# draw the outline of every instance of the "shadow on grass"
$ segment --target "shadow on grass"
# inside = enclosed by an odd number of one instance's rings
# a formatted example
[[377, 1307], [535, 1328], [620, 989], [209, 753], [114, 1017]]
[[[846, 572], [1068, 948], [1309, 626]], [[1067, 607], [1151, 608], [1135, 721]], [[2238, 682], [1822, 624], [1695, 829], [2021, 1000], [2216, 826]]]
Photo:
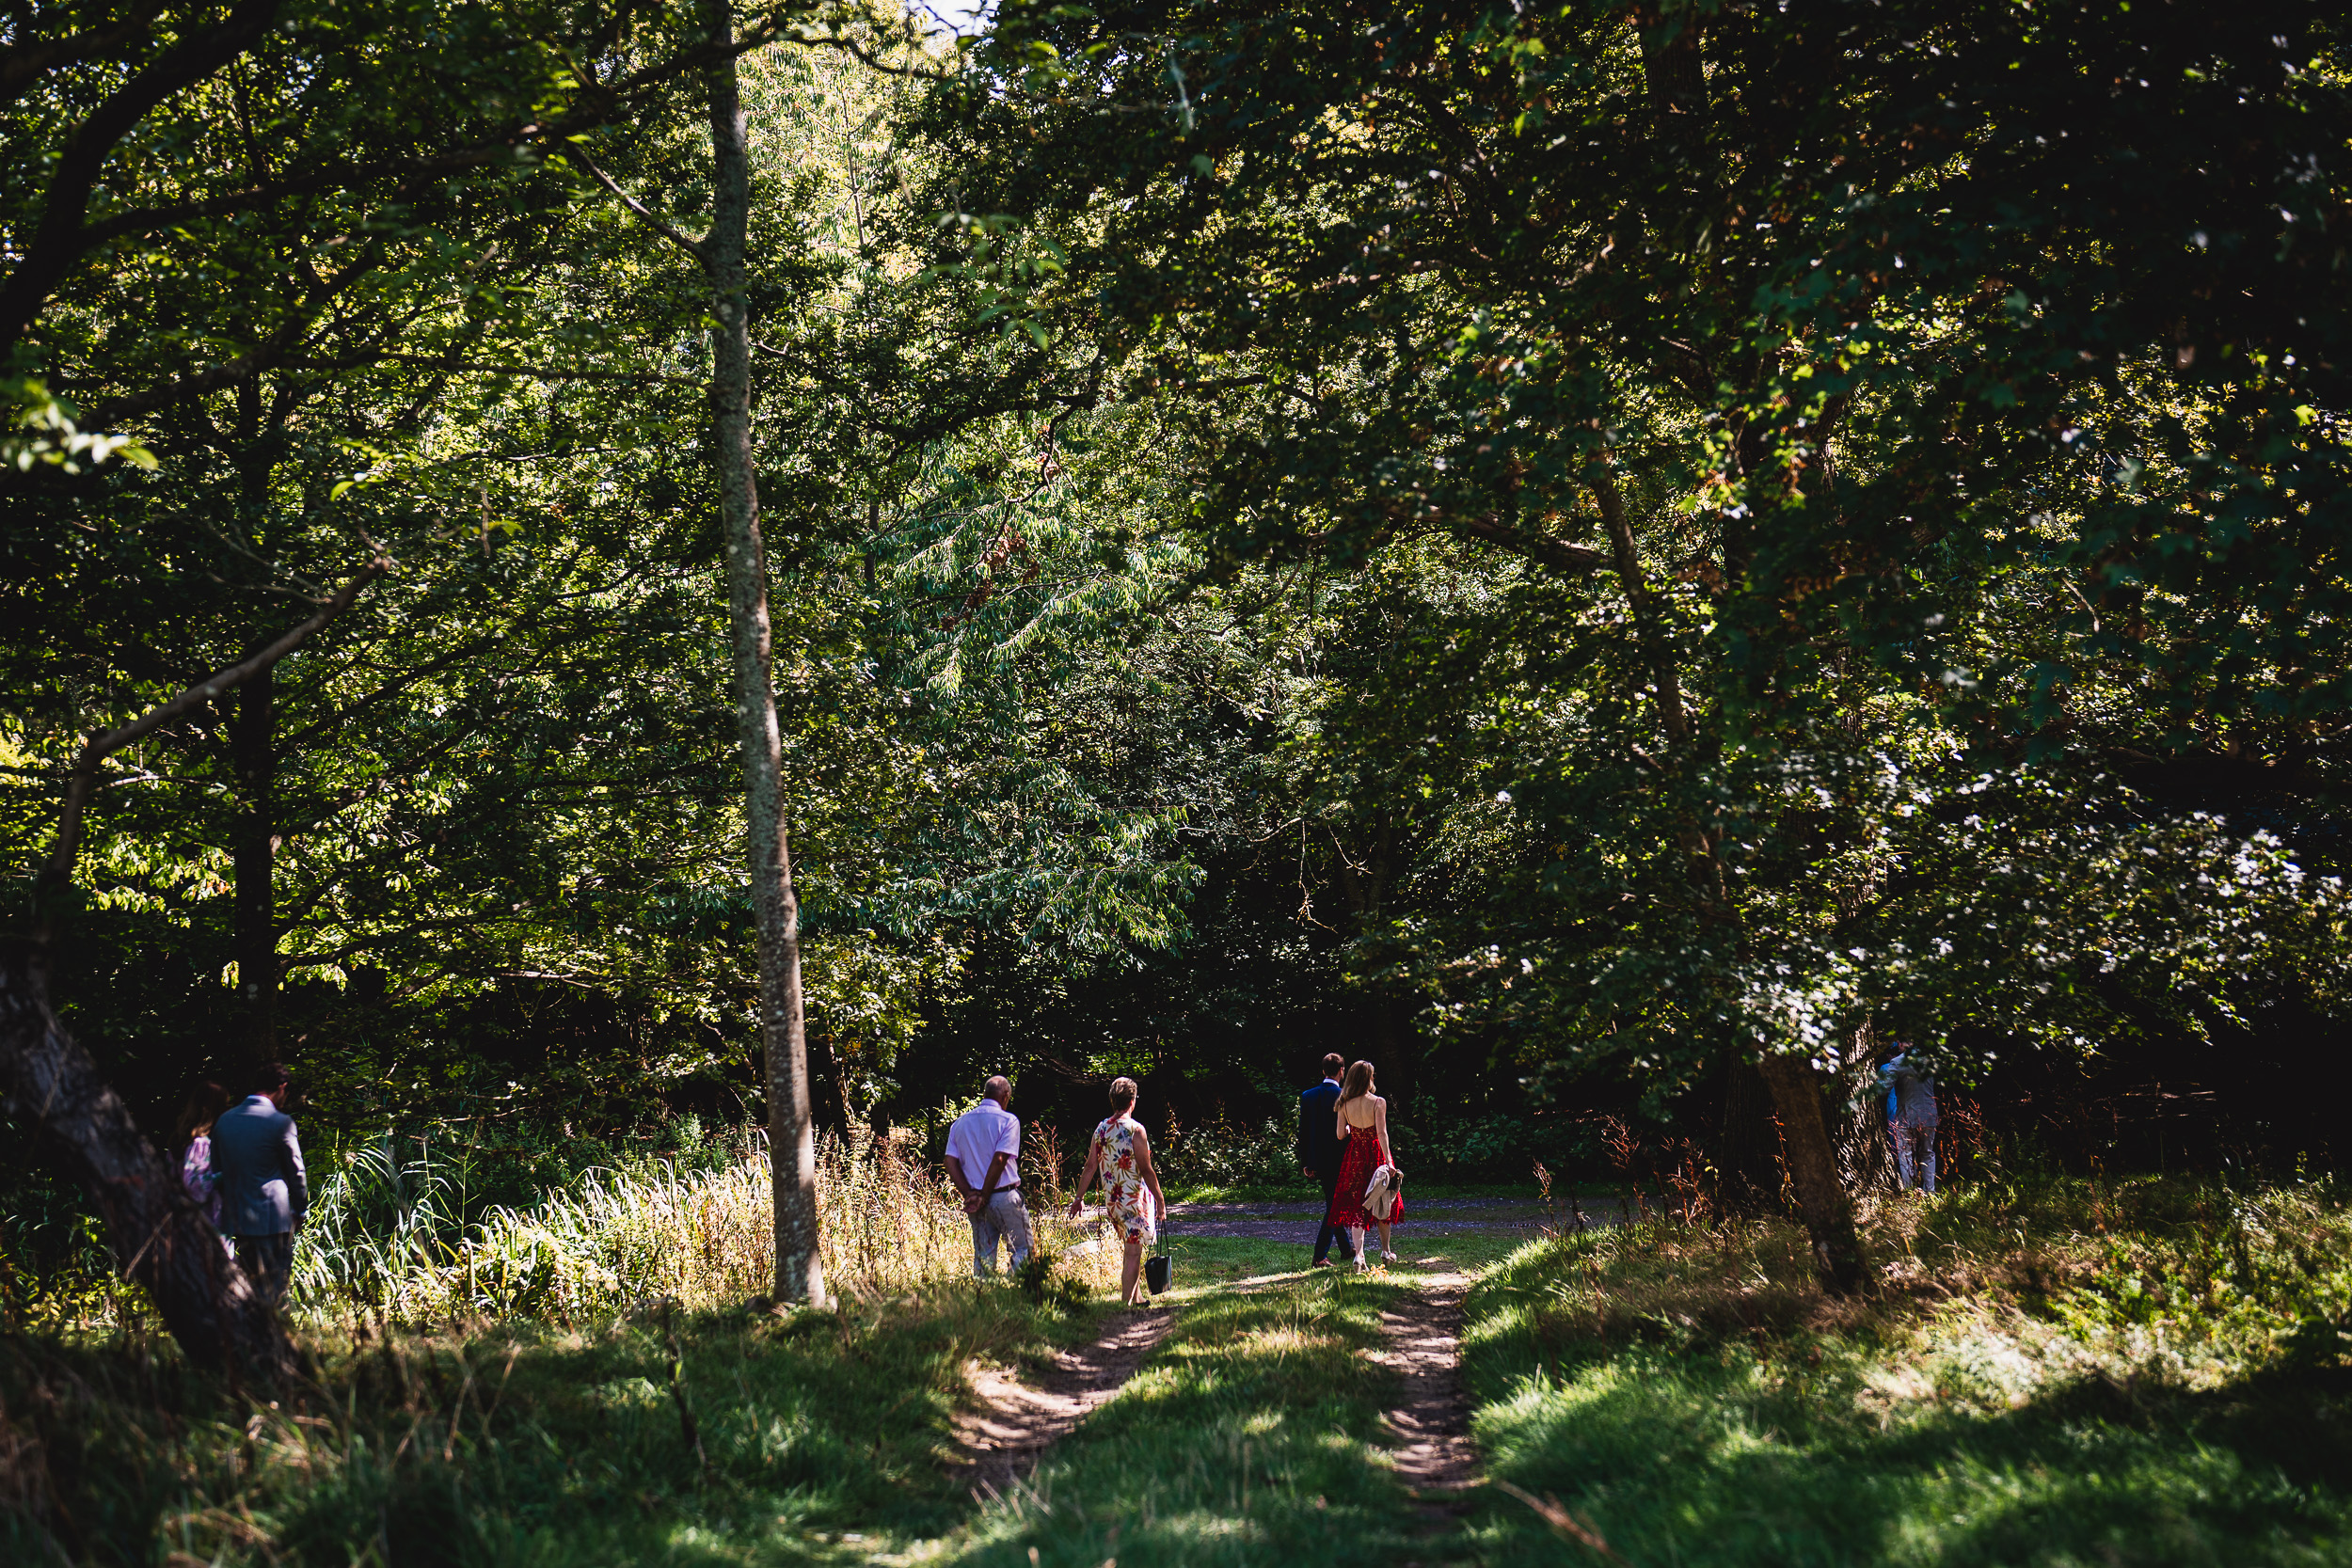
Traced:
[[[1123, 1567], [1282, 1563], [1285, 1568], [1410, 1558], [1416, 1523], [1393, 1475], [1372, 1451], [1391, 1439], [1381, 1415], [1396, 1386], [1392, 1374], [1368, 1356], [1380, 1341], [1379, 1313], [1410, 1286], [1401, 1280], [1327, 1271], [1269, 1280], [1189, 1300], [1167, 1342], [1120, 1394], [1046, 1458], [1030, 1484], [989, 1507], [945, 1556], [958, 1564], [1095, 1568], [1113, 1557]], [[1234, 1247], [1233, 1267], [1245, 1266], [1253, 1250]]]
[[954, 1284], [895, 1302], [780, 1318], [742, 1310], [664, 1323], [637, 1319], [585, 1337], [515, 1328], [320, 1347], [321, 1384], [273, 1407], [236, 1398], [151, 1340], [92, 1347], [14, 1336], [0, 1341], [0, 1557], [8, 1561], [434, 1564], [853, 1560], [866, 1553], [846, 1535], [938, 1536], [971, 1512], [938, 1463], [972, 1357], [1017, 1360], [1090, 1332], [1090, 1316], [1036, 1307], [1017, 1291]]
[[[1825, 1303], [1780, 1257], [1800, 1255], [1796, 1239], [1766, 1227], [1739, 1236], [1541, 1243], [1520, 1252], [1473, 1292], [1467, 1353], [1479, 1442], [1496, 1477], [1564, 1504], [1634, 1564], [2302, 1563], [2344, 1560], [2352, 1510], [2352, 1374], [2336, 1366], [2247, 1365], [2186, 1386], [2177, 1359], [2102, 1354], [2019, 1313], [1995, 1293], [1894, 1292], [1875, 1305]], [[1472, 1521], [1472, 1541], [1496, 1564], [1598, 1560], [1587, 1548], [1567, 1544], [1523, 1504], [1498, 1497]], [[1999, 1258], [1966, 1259], [1980, 1278], [1998, 1275]], [[2016, 1270], [2021, 1277], [2049, 1272], [2038, 1256]]]

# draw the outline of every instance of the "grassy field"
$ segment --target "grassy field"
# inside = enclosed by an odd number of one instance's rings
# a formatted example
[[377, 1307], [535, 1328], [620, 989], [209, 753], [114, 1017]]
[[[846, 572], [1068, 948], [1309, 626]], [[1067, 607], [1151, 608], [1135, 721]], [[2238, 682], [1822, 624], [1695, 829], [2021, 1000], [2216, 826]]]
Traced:
[[1297, 1247], [1198, 1239], [1177, 1243], [1179, 1324], [1142, 1374], [1009, 1499], [977, 1508], [948, 1465], [951, 1421], [975, 1360], [1015, 1365], [1094, 1335], [1106, 1306], [1035, 1300], [1014, 1285], [944, 1281], [900, 1297], [780, 1317], [750, 1309], [626, 1319], [589, 1332], [511, 1325], [351, 1339], [311, 1335], [320, 1378], [307, 1394], [257, 1409], [182, 1370], [168, 1346], [143, 1338], [79, 1347], [16, 1337], [0, 1341], [0, 1397], [9, 1445], [0, 1455], [0, 1556], [9, 1562], [416, 1564], [990, 1562], [1149, 1563], [1263, 1561], [1268, 1545], [1311, 1554], [1314, 1541], [1392, 1539], [1406, 1519], [1388, 1474], [1367, 1462], [1388, 1383], [1362, 1354], [1376, 1338], [1379, 1307], [1408, 1286], [1398, 1278], [1297, 1270]]
[[[316, 1384], [262, 1406], [188, 1372], [135, 1310], [103, 1327], [0, 1334], [0, 1561], [113, 1564], [913, 1564], [1062, 1565], [1479, 1561], [1487, 1564], [2298, 1563], [2352, 1562], [2352, 1379], [2344, 1363], [2352, 1301], [2352, 1222], [2325, 1185], [2241, 1194], [2185, 1183], [2038, 1180], [1890, 1204], [1868, 1216], [1883, 1290], [1867, 1303], [1828, 1302], [1812, 1287], [1797, 1233], [1777, 1220], [1610, 1229], [1528, 1243], [1513, 1232], [1398, 1233], [1406, 1266], [1387, 1276], [1304, 1269], [1305, 1244], [1175, 1235], [1176, 1324], [1131, 1383], [1007, 1497], [977, 1502], [949, 1461], [976, 1365], [1028, 1366], [1103, 1329], [1104, 1253], [1065, 1259], [1039, 1290], [952, 1278], [953, 1253], [934, 1251], [924, 1282], [861, 1291], [829, 1312], [642, 1306], [595, 1318], [559, 1291], [534, 1315], [470, 1316], [451, 1260], [378, 1275], [379, 1307], [310, 1315]], [[1416, 1264], [1476, 1272], [1464, 1343], [1477, 1441], [1494, 1480], [1457, 1526], [1419, 1513], [1378, 1457], [1395, 1385], [1368, 1354]], [[653, 1185], [615, 1203], [643, 1237], [725, 1188]], [[563, 1268], [598, 1264], [583, 1229]], [[402, 1325], [389, 1305], [430, 1301], [433, 1313]]]
[[2329, 1190], [2307, 1187], [2246, 1196], [2185, 1182], [1985, 1183], [1938, 1199], [1895, 1202], [1871, 1217], [1884, 1292], [1869, 1304], [1833, 1304], [1812, 1288], [1796, 1232], [1779, 1222], [1588, 1233], [1529, 1246], [1482, 1278], [1470, 1300], [1465, 1363], [1478, 1407], [1474, 1431], [1493, 1475], [1565, 1514], [1556, 1526], [1508, 1495], [1492, 1498], [1470, 1528], [1477, 1558], [1496, 1565], [1608, 1559], [1598, 1545], [1567, 1544], [1581, 1531], [1623, 1560], [1646, 1564], [2294, 1564], [2352, 1561], [2352, 1383], [2343, 1357], [2352, 1302], [2352, 1225]]

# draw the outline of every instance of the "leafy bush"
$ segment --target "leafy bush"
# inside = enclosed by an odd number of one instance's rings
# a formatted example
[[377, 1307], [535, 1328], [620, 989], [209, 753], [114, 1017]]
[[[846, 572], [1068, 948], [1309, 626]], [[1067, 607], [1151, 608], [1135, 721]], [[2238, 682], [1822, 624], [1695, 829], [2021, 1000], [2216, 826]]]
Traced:
[[1221, 1114], [1214, 1119], [1192, 1129], [1175, 1128], [1162, 1141], [1155, 1154], [1165, 1185], [1188, 1189], [1281, 1186], [1296, 1186], [1301, 1180], [1295, 1159], [1295, 1133], [1270, 1117], [1255, 1130], [1239, 1129]]
[[1393, 1131], [1399, 1160], [1411, 1171], [1418, 1161], [1425, 1178], [1441, 1170], [1457, 1180], [1525, 1180], [1534, 1162], [1540, 1161], [1556, 1170], [1597, 1166], [1601, 1152], [1597, 1136], [1587, 1123], [1552, 1118], [1529, 1118], [1500, 1115], [1437, 1121], [1418, 1137], [1409, 1137], [1404, 1128]]

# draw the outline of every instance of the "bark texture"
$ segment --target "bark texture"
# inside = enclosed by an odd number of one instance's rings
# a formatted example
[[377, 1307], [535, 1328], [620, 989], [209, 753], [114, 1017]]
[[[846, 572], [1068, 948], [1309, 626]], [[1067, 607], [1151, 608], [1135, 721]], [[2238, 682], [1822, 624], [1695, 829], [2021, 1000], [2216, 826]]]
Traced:
[[1836, 1077], [1833, 1141], [1842, 1182], [1850, 1194], [1892, 1189], [1896, 1176], [1883, 1093], [1877, 1087], [1874, 1056], [1880, 1038], [1874, 1022], [1867, 1021], [1850, 1031], [1841, 1055], [1843, 1064]]
[[87, 1053], [59, 1025], [46, 999], [46, 963], [40, 948], [18, 944], [0, 956], [0, 1100], [12, 1118], [32, 1132], [37, 1153], [72, 1179], [99, 1211], [119, 1272], [148, 1290], [174, 1337], [194, 1363], [270, 1385], [297, 1375], [297, 1354], [275, 1314], [226, 1256], [219, 1235], [133, 1119]]
[[1767, 1053], [1758, 1064], [1782, 1128], [1785, 1155], [1811, 1243], [1818, 1274], [1826, 1289], [1838, 1295], [1851, 1295], [1866, 1289], [1867, 1275], [1851, 1198], [1841, 1182], [1817, 1075], [1804, 1058], [1780, 1053]]
[[780, 736], [771, 685], [772, 640], [751, 429], [751, 355], [745, 252], [750, 205], [749, 165], [728, 0], [704, 0], [707, 29], [721, 54], [708, 71], [709, 115], [715, 154], [712, 230], [696, 248], [711, 287], [715, 323], [710, 398], [729, 589], [731, 641], [746, 792], [747, 856], [759, 951], [759, 997], [774, 1203], [775, 1295], [779, 1301], [823, 1302], [826, 1293], [818, 1244], [814, 1148], [797, 911], [784, 804]]

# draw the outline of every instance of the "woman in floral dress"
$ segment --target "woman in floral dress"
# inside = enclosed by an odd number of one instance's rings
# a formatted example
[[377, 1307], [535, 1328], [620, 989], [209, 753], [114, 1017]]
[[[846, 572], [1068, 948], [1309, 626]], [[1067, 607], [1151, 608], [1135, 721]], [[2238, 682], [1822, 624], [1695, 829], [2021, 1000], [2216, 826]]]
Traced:
[[1156, 1238], [1156, 1222], [1165, 1216], [1166, 1204], [1144, 1129], [1132, 1116], [1138, 1091], [1132, 1078], [1115, 1078], [1108, 1090], [1112, 1115], [1097, 1126], [1069, 1213], [1074, 1220], [1099, 1169], [1104, 1189], [1106, 1216], [1125, 1242], [1120, 1289], [1122, 1303], [1135, 1305], [1143, 1246]]

